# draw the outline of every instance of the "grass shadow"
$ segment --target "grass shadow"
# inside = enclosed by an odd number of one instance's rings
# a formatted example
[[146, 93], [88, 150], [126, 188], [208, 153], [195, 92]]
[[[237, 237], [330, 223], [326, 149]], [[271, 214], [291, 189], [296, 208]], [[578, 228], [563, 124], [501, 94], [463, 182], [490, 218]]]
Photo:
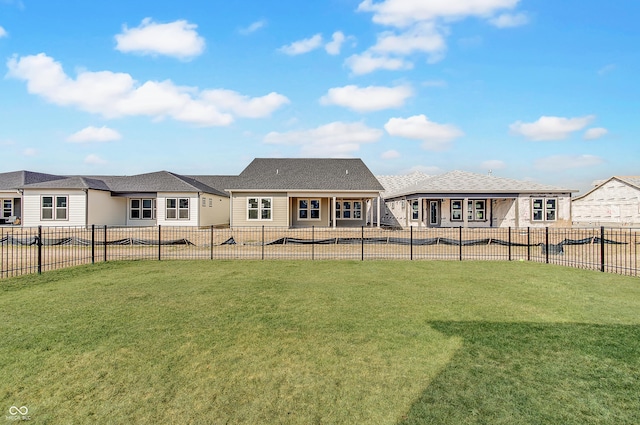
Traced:
[[430, 322], [431, 327], [448, 336], [463, 338], [463, 346], [449, 364], [430, 384], [397, 424], [493, 424], [640, 424], [640, 325], [613, 325], [473, 322], [442, 322]]

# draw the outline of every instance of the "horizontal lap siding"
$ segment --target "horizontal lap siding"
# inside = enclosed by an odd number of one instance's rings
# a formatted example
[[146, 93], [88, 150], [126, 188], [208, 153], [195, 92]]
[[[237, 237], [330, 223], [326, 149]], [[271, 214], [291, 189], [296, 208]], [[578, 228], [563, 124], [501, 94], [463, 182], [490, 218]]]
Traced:
[[[199, 202], [200, 200], [197, 193], [157, 193], [157, 224], [164, 226], [199, 226], [199, 209], [200, 207]], [[166, 199], [172, 198], [176, 199], [183, 198], [189, 198], [189, 219], [166, 219]]]
[[112, 197], [110, 192], [90, 190], [88, 194], [89, 198], [89, 220], [88, 224], [105, 225], [122, 225], [126, 224], [127, 212], [127, 198]]
[[[284, 193], [265, 193], [257, 194], [235, 193], [231, 195], [233, 208], [232, 215], [232, 226], [236, 227], [251, 226], [284, 227], [288, 227], [289, 223], [287, 209], [288, 211], [288, 196]], [[248, 220], [248, 199], [253, 197], [272, 198], [272, 220]]]
[[[70, 190], [41, 190], [36, 192], [26, 191], [23, 196], [24, 205], [23, 206], [23, 226], [82, 226], [86, 225], [86, 195], [84, 191], [80, 190], [68, 191]], [[41, 200], [42, 196], [67, 196], [67, 220], [41, 220]]]
[[[201, 194], [201, 198], [199, 202], [200, 214], [200, 226], [221, 225], [229, 225], [229, 198], [217, 195], [207, 194]], [[205, 198], [205, 207], [202, 206], [202, 198]], [[210, 201], [212, 199], [210, 207]]]

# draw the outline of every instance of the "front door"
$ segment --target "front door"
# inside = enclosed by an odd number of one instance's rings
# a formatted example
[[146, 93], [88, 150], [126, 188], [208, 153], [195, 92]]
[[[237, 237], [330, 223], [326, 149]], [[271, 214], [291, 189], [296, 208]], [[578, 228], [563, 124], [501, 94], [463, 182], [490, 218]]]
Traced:
[[429, 226], [431, 227], [435, 226], [439, 226], [440, 222], [440, 220], [439, 201], [435, 201], [431, 200], [430, 202], [429, 200]]

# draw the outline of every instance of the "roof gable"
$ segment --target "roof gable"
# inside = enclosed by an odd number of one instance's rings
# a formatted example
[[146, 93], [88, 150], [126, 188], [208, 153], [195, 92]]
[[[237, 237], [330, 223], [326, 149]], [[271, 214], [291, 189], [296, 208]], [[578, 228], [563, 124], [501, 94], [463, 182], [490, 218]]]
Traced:
[[578, 200], [583, 198], [589, 195], [599, 189], [613, 180], [617, 180], [634, 188], [640, 190], [640, 176], [613, 176], [603, 181], [599, 181], [597, 185], [585, 193], [581, 195], [574, 198], [574, 200]]

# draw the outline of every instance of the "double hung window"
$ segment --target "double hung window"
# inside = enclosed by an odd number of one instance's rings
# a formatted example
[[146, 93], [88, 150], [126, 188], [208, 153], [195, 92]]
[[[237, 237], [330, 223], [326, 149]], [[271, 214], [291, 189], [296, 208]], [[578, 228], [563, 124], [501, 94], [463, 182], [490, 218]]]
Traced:
[[189, 198], [166, 198], [166, 219], [189, 220]]
[[156, 199], [130, 199], [130, 218], [135, 220], [138, 219], [156, 219]]
[[532, 198], [532, 221], [555, 221], [557, 217], [557, 198]]
[[298, 218], [301, 220], [320, 220], [320, 199], [298, 199]]
[[268, 197], [255, 197], [251, 198], [248, 198], [248, 220], [272, 220], [272, 198]]
[[41, 201], [41, 216], [42, 220], [68, 220], [68, 196], [42, 196]]

